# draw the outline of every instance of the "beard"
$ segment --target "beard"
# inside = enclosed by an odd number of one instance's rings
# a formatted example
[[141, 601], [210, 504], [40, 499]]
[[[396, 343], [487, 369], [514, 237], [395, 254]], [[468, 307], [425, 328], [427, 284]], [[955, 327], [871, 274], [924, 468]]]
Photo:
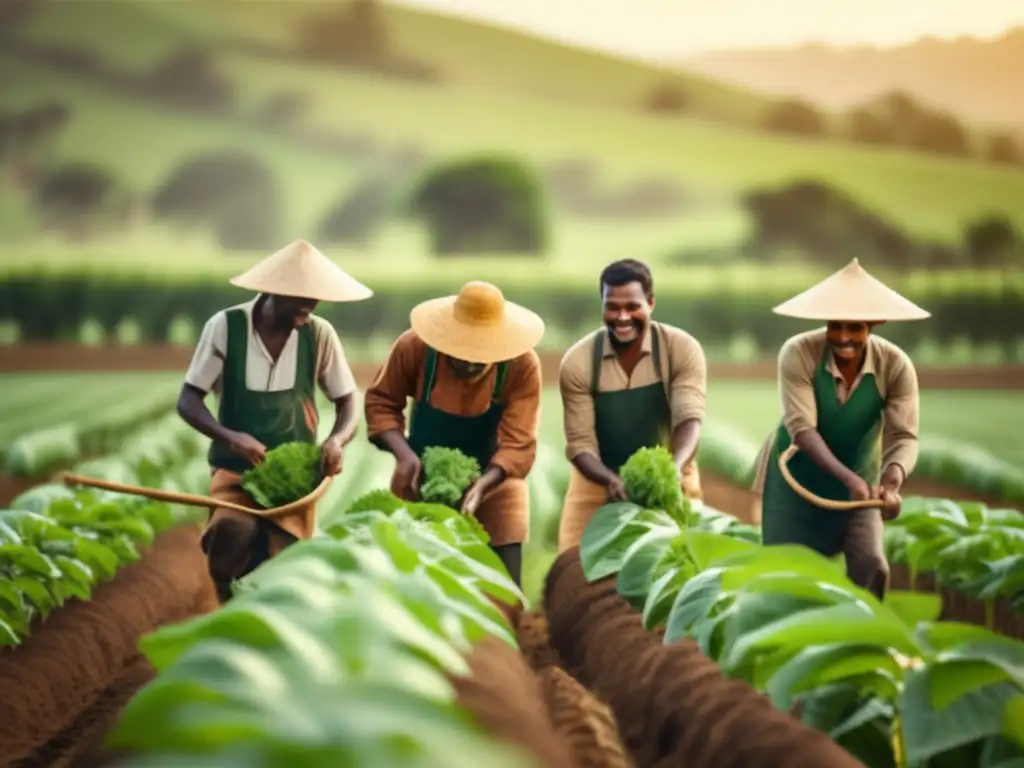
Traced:
[[[615, 322], [606, 324], [609, 339], [614, 349], [621, 350], [627, 348], [637, 341], [643, 338], [643, 336], [646, 324], [643, 320], [634, 318], [626, 323]], [[628, 334], [628, 338], [620, 338], [620, 335], [616, 333], [616, 330], [627, 330], [632, 332]]]

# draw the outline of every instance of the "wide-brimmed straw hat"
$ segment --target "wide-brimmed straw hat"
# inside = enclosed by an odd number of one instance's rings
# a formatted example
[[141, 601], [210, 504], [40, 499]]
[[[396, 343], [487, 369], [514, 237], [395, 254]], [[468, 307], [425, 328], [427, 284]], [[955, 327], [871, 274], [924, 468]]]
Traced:
[[230, 279], [230, 284], [260, 293], [311, 299], [327, 302], [350, 302], [363, 300], [372, 296], [374, 292], [349, 275], [309, 242], [299, 239], [262, 260], [247, 271]]
[[487, 364], [510, 360], [534, 348], [542, 339], [545, 328], [543, 320], [535, 313], [521, 306], [505, 300], [500, 290], [490, 283], [474, 281], [464, 285], [457, 295], [428, 300], [414, 307], [410, 314], [411, 328], [426, 344], [445, 355], [469, 362]]
[[867, 322], [919, 320], [930, 317], [930, 313], [919, 307], [866, 272], [855, 257], [847, 266], [798, 295], [772, 309], [776, 314], [810, 320]]

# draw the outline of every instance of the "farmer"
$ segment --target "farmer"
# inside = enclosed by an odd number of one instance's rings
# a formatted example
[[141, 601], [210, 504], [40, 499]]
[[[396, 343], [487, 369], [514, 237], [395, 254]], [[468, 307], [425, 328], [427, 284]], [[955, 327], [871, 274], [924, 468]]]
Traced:
[[701, 499], [699, 475], [695, 459], [706, 405], [706, 362], [702, 347], [694, 337], [680, 329], [651, 320], [655, 302], [652, 275], [646, 265], [631, 258], [610, 263], [600, 275], [604, 327], [576, 342], [563, 357], [560, 369], [560, 385], [567, 456], [573, 466], [560, 522], [558, 546], [560, 553], [579, 544], [584, 529], [598, 507], [612, 501], [628, 500], [619, 472], [628, 458], [640, 448], [665, 445], [671, 449], [684, 493], [691, 499]]
[[[417, 500], [421, 483], [421, 459], [425, 449], [432, 446], [455, 448], [476, 459], [483, 473], [464, 494], [460, 511], [476, 517], [491, 538], [491, 545], [517, 585], [521, 579], [521, 549], [529, 528], [529, 495], [525, 478], [535, 462], [542, 384], [539, 359], [533, 349], [544, 335], [543, 319], [527, 309], [505, 300], [497, 286], [481, 282], [468, 282], [457, 295], [430, 300], [415, 307], [410, 314], [411, 328], [396, 340], [364, 399], [369, 441], [397, 458], [390, 490], [405, 500]], [[404, 413], [409, 398], [413, 400], [407, 435]]]
[[[240, 474], [264, 460], [267, 451], [288, 441], [316, 442], [318, 419], [315, 397], [316, 385], [335, 404], [335, 423], [322, 445], [323, 475], [337, 475], [342, 469], [342, 448], [352, 439], [358, 422], [354, 379], [333, 325], [312, 313], [320, 301], [343, 302], [367, 299], [373, 292], [353, 279], [308, 242], [297, 240], [229, 282], [258, 294], [254, 300], [215, 313], [205, 324], [178, 400], [178, 412], [189, 425], [213, 440], [209, 455], [212, 473], [210, 495], [217, 499], [257, 507], [240, 486]], [[230, 597], [230, 584], [298, 539], [311, 538], [315, 525], [315, 508], [271, 520], [220, 507], [212, 511], [201, 541], [210, 573], [222, 602]], [[219, 411], [216, 420], [203, 401], [211, 390], [219, 396]]]
[[783, 419], [762, 448], [754, 489], [763, 492], [762, 515], [764, 544], [802, 544], [830, 558], [844, 551], [850, 580], [882, 597], [886, 590], [889, 570], [882, 548], [883, 517], [881, 508], [850, 511], [825, 510], [801, 498], [784, 479], [777, 464], [780, 453], [794, 443], [800, 450], [787, 465], [796, 481], [818, 496], [832, 500], [880, 499], [888, 517], [897, 515], [901, 503], [900, 490], [915, 465], [918, 452], [919, 391], [915, 369], [908, 355], [891, 342], [872, 334], [875, 327], [887, 321], [907, 321], [925, 318], [930, 315], [868, 274], [855, 259], [843, 269], [773, 310], [779, 315], [826, 322], [826, 326], [788, 338], [780, 350], [778, 364]]

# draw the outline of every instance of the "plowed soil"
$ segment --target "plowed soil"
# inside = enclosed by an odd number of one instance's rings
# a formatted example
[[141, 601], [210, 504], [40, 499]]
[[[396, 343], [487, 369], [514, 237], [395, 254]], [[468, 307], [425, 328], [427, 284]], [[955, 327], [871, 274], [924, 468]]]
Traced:
[[640, 617], [618, 596], [612, 578], [591, 585], [583, 576], [577, 547], [558, 556], [549, 574], [544, 595], [552, 644], [584, 685], [610, 705], [626, 745], [639, 768], [770, 768], [863, 768], [862, 764], [833, 742], [827, 735], [804, 725], [775, 709], [770, 702], [743, 682], [726, 679], [714, 663], [702, 655], [696, 643], [686, 640], [666, 647], [657, 635], [643, 630]]
[[62, 607], [36, 628], [23, 645], [0, 655], [0, 765], [35, 766], [68, 766], [93, 746], [115, 719], [124, 703], [146, 682], [151, 671], [136, 649], [139, 637], [165, 624], [177, 622], [215, 608], [216, 600], [199, 545], [199, 528], [185, 524], [162, 534], [140, 561], [121, 569], [114, 579], [99, 586], [88, 602], [75, 600]]

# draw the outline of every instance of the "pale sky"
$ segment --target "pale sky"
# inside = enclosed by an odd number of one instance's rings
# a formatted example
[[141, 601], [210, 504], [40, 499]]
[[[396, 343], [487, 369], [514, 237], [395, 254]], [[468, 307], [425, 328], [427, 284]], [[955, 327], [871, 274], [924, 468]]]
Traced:
[[645, 58], [679, 57], [705, 50], [721, 48], [788, 45], [816, 41], [838, 44], [894, 44], [926, 35], [946, 37], [968, 34], [991, 37], [1016, 24], [1024, 25], [1024, 0], [395, 0], [404, 5], [466, 16], [524, 29], [567, 42]]

